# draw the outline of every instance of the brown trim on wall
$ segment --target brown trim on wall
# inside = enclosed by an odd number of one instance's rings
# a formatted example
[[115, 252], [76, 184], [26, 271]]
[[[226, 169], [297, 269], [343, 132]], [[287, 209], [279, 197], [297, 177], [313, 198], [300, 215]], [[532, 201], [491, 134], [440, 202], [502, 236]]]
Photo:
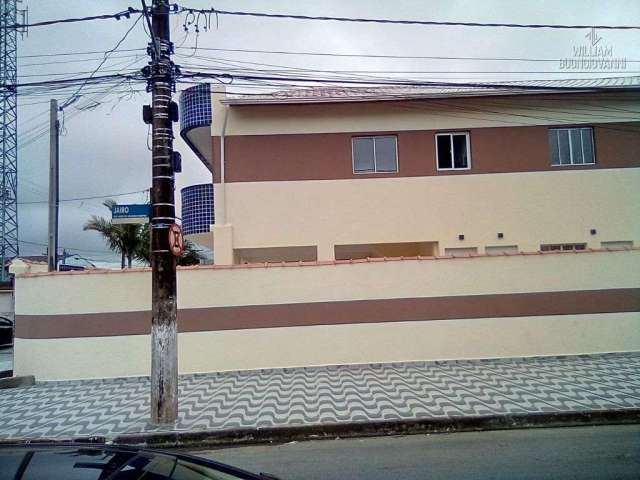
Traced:
[[[640, 288], [621, 289], [456, 296], [345, 301], [184, 309], [179, 311], [179, 332], [191, 332], [305, 326], [462, 319], [631, 312], [640, 312]], [[16, 315], [16, 337], [37, 339], [132, 335], [147, 334], [150, 330], [150, 311], [59, 315]]]
[[[584, 124], [593, 127], [596, 153], [596, 163], [591, 165], [551, 166], [548, 130], [557, 126], [533, 126], [473, 128], [461, 130], [470, 133], [471, 149], [471, 168], [467, 170], [452, 170], [438, 171], [436, 165], [435, 134], [459, 130], [432, 130], [296, 134], [227, 136], [225, 142], [225, 181], [234, 182], [317, 180], [456, 175], [520, 172], [640, 167], [640, 134], [631, 131], [632, 126], [639, 127], [639, 123]], [[354, 174], [352, 165], [351, 138], [365, 135], [397, 135], [398, 167], [400, 171], [393, 173]], [[213, 137], [212, 147], [214, 151], [214, 182], [219, 182], [219, 137]]]

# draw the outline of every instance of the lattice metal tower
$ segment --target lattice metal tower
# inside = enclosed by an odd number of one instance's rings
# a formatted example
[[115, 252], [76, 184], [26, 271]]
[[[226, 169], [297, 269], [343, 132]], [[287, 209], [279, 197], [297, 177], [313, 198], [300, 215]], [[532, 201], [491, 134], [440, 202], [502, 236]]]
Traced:
[[15, 87], [17, 80], [17, 6], [18, 0], [0, 0], [0, 149], [0, 262], [0, 280], [7, 281], [7, 275], [5, 265], [7, 261], [17, 256], [19, 252], [17, 202], [17, 93]]

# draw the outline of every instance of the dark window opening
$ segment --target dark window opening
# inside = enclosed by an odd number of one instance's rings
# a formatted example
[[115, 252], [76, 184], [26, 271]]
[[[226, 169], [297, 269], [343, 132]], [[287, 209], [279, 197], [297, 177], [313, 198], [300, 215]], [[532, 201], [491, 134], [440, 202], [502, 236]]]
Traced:
[[438, 170], [470, 169], [469, 133], [444, 133], [442, 134], [436, 134], [437, 162], [437, 166]]

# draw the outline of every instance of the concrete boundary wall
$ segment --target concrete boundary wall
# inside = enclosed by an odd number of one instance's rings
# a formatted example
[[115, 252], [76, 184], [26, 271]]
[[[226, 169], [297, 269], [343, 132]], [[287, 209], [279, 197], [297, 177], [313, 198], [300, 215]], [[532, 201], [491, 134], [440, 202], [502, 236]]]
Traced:
[[[190, 372], [351, 363], [568, 354], [640, 350], [640, 249], [620, 251], [491, 256], [291, 266], [180, 269], [179, 275], [180, 337], [180, 372]], [[150, 271], [137, 271], [26, 275], [16, 279], [16, 329], [15, 370], [18, 375], [34, 374], [40, 380], [141, 375], [149, 373]]]
[[[179, 372], [186, 373], [286, 367], [409, 361], [538, 356], [640, 350], [640, 315], [636, 313], [523, 317], [513, 318], [490, 318], [466, 320], [360, 324], [181, 333], [179, 337]], [[34, 374], [37, 380], [53, 380], [150, 375], [150, 335], [130, 336], [51, 339], [16, 339], [14, 363], [16, 375]]]

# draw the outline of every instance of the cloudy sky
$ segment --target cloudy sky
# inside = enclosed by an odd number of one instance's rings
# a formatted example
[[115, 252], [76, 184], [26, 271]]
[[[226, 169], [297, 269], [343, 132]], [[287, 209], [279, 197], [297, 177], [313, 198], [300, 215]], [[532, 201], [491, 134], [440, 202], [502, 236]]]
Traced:
[[[564, 78], [637, 75], [640, 63], [628, 62], [625, 70], [580, 74], [560, 70], [559, 59], [573, 56], [572, 47], [588, 43], [583, 30], [527, 30], [496, 28], [437, 27], [318, 22], [223, 16], [213, 20], [210, 31], [184, 33], [184, 15], [172, 18], [172, 39], [179, 47], [175, 62], [191, 70], [233, 62], [240, 67], [279, 68], [389, 72], [422, 72], [397, 74], [405, 78], [475, 80]], [[145, 92], [103, 95], [93, 86], [77, 101], [65, 109], [64, 135], [60, 141], [60, 199], [103, 195], [124, 204], [146, 201], [146, 194], [115, 195], [147, 189], [150, 184], [150, 153], [147, 147], [147, 126], [141, 122], [141, 106], [150, 100]], [[595, 24], [640, 24], [640, 3], [636, 0], [494, 1], [324, 0], [183, 0], [177, 3], [186, 7], [318, 15], [479, 22]], [[86, 75], [97, 67], [104, 56], [100, 53], [113, 48], [136, 19], [100, 21], [32, 28], [24, 39], [19, 41], [19, 77], [22, 82]], [[63, 104], [71, 92], [49, 92], [19, 97], [19, 195], [20, 249], [22, 254], [41, 254], [47, 239], [48, 139], [49, 98], [56, 98]], [[60, 215], [60, 245], [95, 261], [115, 261], [98, 234], [82, 231], [82, 226], [92, 214], [109, 216], [100, 199], [61, 203]], [[135, 0], [22, 0], [29, 8], [30, 21], [111, 13], [141, 4]], [[146, 62], [143, 51], [123, 51], [147, 46], [148, 39], [140, 21], [100, 70], [100, 75], [143, 67]], [[382, 55], [555, 59], [550, 61], [438, 60], [314, 56], [215, 51], [210, 48]], [[640, 60], [640, 31], [598, 31], [603, 43], [612, 47], [615, 57]], [[183, 172], [177, 177], [177, 190], [189, 184], [210, 182], [210, 174], [180, 139], [174, 145], [183, 155]], [[235, 89], [243, 92], [251, 88], [239, 85]]]

